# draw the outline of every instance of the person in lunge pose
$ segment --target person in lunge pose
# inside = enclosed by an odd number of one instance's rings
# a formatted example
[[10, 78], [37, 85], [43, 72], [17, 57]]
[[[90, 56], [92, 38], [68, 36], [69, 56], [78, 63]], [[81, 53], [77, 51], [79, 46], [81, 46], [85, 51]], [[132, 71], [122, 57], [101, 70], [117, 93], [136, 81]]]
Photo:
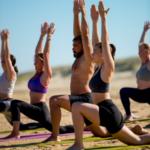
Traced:
[[[123, 124], [123, 118], [121, 113], [117, 107], [112, 101], [110, 98], [109, 91], [109, 84], [113, 75], [114, 71], [115, 68], [113, 59], [114, 57], [115, 51], [115, 47], [113, 44], [109, 45], [109, 38], [107, 26], [106, 16], [109, 10], [109, 9], [105, 10], [102, 0], [99, 3], [99, 15], [100, 13], [102, 27], [101, 28], [102, 35], [101, 36], [101, 43], [97, 43], [94, 47], [94, 51], [92, 55], [93, 59], [93, 62], [97, 64], [97, 69], [96, 69], [94, 74], [89, 83], [89, 85], [92, 91], [92, 96], [93, 102], [97, 105], [87, 103], [83, 103], [79, 102], [73, 103], [72, 108], [72, 114], [75, 132], [75, 141], [74, 145], [69, 148], [68, 150], [83, 150], [84, 148], [82, 138], [83, 134], [84, 122], [84, 117], [90, 121], [92, 123], [96, 125], [101, 125], [106, 127], [110, 134], [114, 137], [127, 144], [138, 145], [143, 144], [150, 143], [150, 134], [147, 134], [139, 136], [136, 135]], [[82, 27], [87, 28], [88, 28], [88, 26], [86, 16], [86, 9], [84, 0], [79, 0], [80, 8], [81, 8], [82, 20]], [[83, 45], [88, 45], [89, 47], [88, 46], [89, 51], [92, 51], [92, 48], [90, 40], [89, 35], [85, 37], [86, 41]]]
[[150, 68], [150, 44], [145, 43], [146, 34], [148, 30], [149, 28], [150, 30], [150, 21], [146, 21], [144, 24], [144, 28], [139, 44], [139, 56], [141, 60], [141, 64], [140, 68], [136, 74], [137, 82], [137, 88], [133, 88], [125, 87], [120, 90], [120, 96], [121, 100], [126, 112], [124, 120], [127, 121], [127, 120], [132, 121], [132, 120], [138, 118], [132, 112], [131, 114], [130, 106], [130, 102], [129, 98], [130, 98], [137, 102], [142, 103], [146, 103], [150, 104]]
[[[100, 41], [98, 29], [98, 25], [99, 13], [96, 9], [96, 6], [93, 4], [91, 7], [91, 17], [93, 24], [92, 39], [92, 43], [93, 49], [96, 43], [100, 43]], [[94, 124], [90, 124], [92, 125], [89, 125], [85, 128], [84, 127], [84, 131], [86, 129], [87, 130], [91, 130], [94, 135], [96, 136], [103, 137], [107, 137], [112, 135], [103, 127], [101, 126], [98, 127], [98, 126]], [[129, 129], [133, 132], [137, 134], [147, 134], [148, 132], [146, 130], [142, 129], [143, 128], [139, 125], [137, 125], [134, 127]], [[98, 68], [97, 64], [96, 65]], [[110, 46], [112, 46], [111, 44]]]
[[[29, 80], [28, 85], [28, 86], [30, 90], [30, 104], [27, 103], [19, 100], [13, 100], [11, 105], [11, 109], [13, 124], [13, 129], [12, 133], [8, 136], [7, 135], [6, 139], [11, 138], [20, 138], [19, 135], [20, 116], [20, 112], [27, 116], [28, 117], [39, 122], [42, 126], [46, 128], [47, 130], [52, 131], [52, 125], [49, 111], [47, 106], [45, 102], [45, 98], [49, 83], [50, 83], [52, 75], [52, 73], [49, 61], [50, 45], [51, 41], [51, 37], [55, 30], [54, 29], [54, 23], [51, 23], [50, 28], [48, 24], [49, 23], [44, 23], [44, 27], [42, 29], [42, 33], [35, 51], [35, 55], [34, 62], [36, 72], [34, 76]], [[42, 46], [45, 34], [47, 34], [46, 44], [45, 45], [44, 51], [42, 54]], [[60, 127], [60, 133], [66, 133], [66, 128], [62, 127]], [[71, 126], [67, 126], [67, 132], [69, 127]], [[73, 129], [72, 125], [70, 129]], [[71, 131], [74, 132], [74, 131], [75, 130]]]
[[52, 134], [45, 142], [56, 141], [60, 141], [59, 134], [59, 128], [61, 117], [61, 109], [59, 108], [63, 108], [69, 111], [71, 111], [72, 104], [79, 101], [83, 103], [93, 103], [91, 96], [91, 91], [89, 87], [89, 81], [94, 71], [94, 63], [90, 60], [92, 60], [91, 53], [92, 55], [92, 49], [88, 49], [89, 45], [84, 46], [84, 42], [87, 35], [86, 36], [86, 32], [89, 33], [86, 28], [82, 29], [82, 33], [85, 34], [85, 37], [81, 36], [81, 28], [79, 18], [80, 7], [79, 9], [77, 0], [75, 0], [74, 3], [74, 29], [73, 50], [72, 48], [73, 52], [75, 58], [76, 58], [72, 66], [72, 70], [71, 81], [70, 87], [71, 95], [58, 95], [51, 97], [49, 102], [51, 114], [52, 123], [53, 127]]
[[[4, 114], [5, 117], [10, 124], [13, 125], [12, 121], [11, 108], [11, 103], [13, 99], [13, 92], [15, 84], [17, 77], [18, 70], [16, 66], [15, 67], [16, 62], [16, 58], [12, 55], [10, 54], [9, 43], [9, 31], [5, 29], [0, 32], [2, 44], [1, 51], [1, 61], [2, 67], [4, 72], [3, 73], [0, 77], [0, 113]], [[25, 124], [20, 121], [20, 130], [34, 129], [40, 127], [40, 124], [36, 123], [31, 123]]]

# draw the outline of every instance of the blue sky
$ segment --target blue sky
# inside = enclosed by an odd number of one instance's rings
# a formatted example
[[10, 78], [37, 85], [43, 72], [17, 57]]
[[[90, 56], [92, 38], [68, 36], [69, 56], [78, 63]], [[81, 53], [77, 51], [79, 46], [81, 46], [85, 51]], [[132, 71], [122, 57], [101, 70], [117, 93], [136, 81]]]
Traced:
[[[48, 23], [55, 22], [55, 26], [56, 30], [54, 35], [52, 37], [51, 43], [50, 62], [52, 67], [60, 66], [65, 65], [70, 65], [73, 63], [74, 59], [72, 51], [73, 27], [73, 0], [26, 0], [22, 1], [18, 0], [0, 0], [0, 30], [8, 28], [10, 32], [10, 36], [9, 40], [10, 48], [11, 53], [17, 58], [17, 65], [20, 73], [28, 71], [34, 70], [34, 53], [36, 45], [39, 39], [40, 34], [40, 30], [41, 24], [47, 21]], [[129, 57], [138, 56], [138, 43], [140, 39], [143, 29], [144, 21], [150, 20], [150, 0], [103, 0], [105, 8], [111, 8], [107, 17], [108, 27], [110, 42], [116, 45], [116, 59], [120, 59]], [[92, 22], [90, 16], [90, 9], [92, 4], [98, 6], [99, 0], [85, 0], [86, 4], [87, 16], [90, 28], [90, 37], [92, 37]], [[150, 44], [150, 31], [147, 32], [146, 42]], [[101, 23], [99, 18], [99, 34], [101, 34]], [[2, 72], [1, 68], [0, 72]], [[1, 48], [1, 42], [0, 45]]]

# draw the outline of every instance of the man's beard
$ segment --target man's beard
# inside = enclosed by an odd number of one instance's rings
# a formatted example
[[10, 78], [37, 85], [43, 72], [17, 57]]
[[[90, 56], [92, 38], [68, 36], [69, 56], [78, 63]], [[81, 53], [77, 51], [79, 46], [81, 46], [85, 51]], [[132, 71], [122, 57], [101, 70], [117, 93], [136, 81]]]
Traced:
[[78, 52], [80, 53], [75, 53], [74, 56], [76, 58], [78, 58], [82, 56], [83, 52]]

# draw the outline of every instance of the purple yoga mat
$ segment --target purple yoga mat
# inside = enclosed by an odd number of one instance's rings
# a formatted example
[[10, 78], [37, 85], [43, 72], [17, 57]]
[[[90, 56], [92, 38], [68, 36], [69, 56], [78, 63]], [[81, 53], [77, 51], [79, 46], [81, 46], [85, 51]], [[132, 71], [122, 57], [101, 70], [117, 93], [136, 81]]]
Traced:
[[[31, 139], [42, 138], [46, 138], [50, 136], [52, 134], [50, 133], [46, 133], [44, 134], [36, 134], [24, 136], [20, 136], [20, 139], [6, 139], [0, 138], [0, 142], [10, 141], [17, 140], [24, 140]], [[64, 136], [73, 135], [76, 133], [67, 133], [63, 134], [60, 134], [60, 136]], [[91, 132], [89, 131], [84, 131], [83, 134], [91, 134]]]

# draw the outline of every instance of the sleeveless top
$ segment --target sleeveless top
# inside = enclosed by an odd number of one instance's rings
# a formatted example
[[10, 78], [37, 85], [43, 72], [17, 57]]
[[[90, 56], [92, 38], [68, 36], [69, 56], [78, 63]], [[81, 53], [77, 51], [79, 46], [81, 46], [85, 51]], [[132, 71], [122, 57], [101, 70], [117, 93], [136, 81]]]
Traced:
[[150, 70], [148, 70], [147, 65], [145, 66], [146, 67], [140, 68], [136, 74], [136, 78], [139, 80], [145, 81], [149, 81], [150, 83]]
[[42, 73], [34, 79], [31, 78], [28, 83], [28, 89], [29, 87], [30, 91], [40, 93], [44, 93], [45, 94], [47, 92], [48, 88], [48, 86], [44, 86], [41, 82], [41, 77]]
[[[94, 75], [91, 79], [89, 83], [89, 86], [92, 91], [92, 92], [97, 93], [105, 93], [109, 92], [109, 83], [105, 83], [104, 80], [103, 82], [100, 75], [101, 67], [98, 72], [97, 71], [96, 75]], [[98, 68], [94, 71], [96, 72]]]
[[0, 77], [0, 93], [10, 95], [14, 94], [13, 93], [14, 88], [16, 80], [17, 80], [17, 76], [15, 74], [15, 79], [11, 82], [6, 79], [6, 73], [8, 72], [3, 72], [3, 73]]

